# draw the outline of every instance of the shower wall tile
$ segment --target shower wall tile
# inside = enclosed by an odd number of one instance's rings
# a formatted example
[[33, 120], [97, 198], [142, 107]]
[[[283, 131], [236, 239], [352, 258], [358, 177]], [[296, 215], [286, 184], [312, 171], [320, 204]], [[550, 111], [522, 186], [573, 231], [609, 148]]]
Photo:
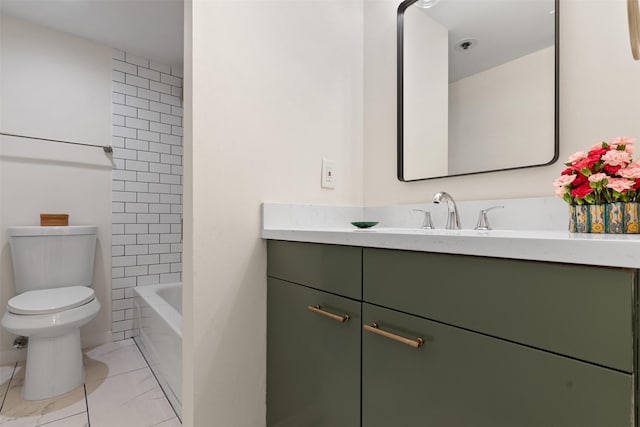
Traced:
[[114, 166], [112, 182], [113, 244], [112, 251], [112, 331], [114, 340], [125, 339], [135, 334], [132, 322], [134, 310], [134, 288], [140, 286], [181, 281], [182, 261], [182, 159], [183, 112], [182, 97], [183, 82], [181, 69], [158, 63], [120, 51], [114, 50], [112, 64], [112, 138]]

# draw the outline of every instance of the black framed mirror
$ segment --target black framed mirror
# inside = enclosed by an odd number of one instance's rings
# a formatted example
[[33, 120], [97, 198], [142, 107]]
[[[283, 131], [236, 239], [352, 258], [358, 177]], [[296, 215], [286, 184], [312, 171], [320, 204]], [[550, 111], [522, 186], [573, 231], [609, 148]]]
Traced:
[[559, 51], [558, 47], [559, 21], [559, 0], [406, 0], [397, 7], [397, 76], [398, 98], [397, 168], [399, 181], [411, 181], [550, 165], [557, 160], [559, 152]]

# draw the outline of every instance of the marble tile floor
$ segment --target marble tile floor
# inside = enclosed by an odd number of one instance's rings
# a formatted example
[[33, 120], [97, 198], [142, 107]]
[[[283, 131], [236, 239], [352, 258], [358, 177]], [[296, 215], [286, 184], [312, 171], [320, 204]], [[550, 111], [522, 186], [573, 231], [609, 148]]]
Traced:
[[84, 361], [86, 372], [85, 384], [65, 394], [52, 399], [37, 401], [26, 401], [22, 399], [21, 392], [24, 376], [24, 362], [6, 366], [0, 366], [0, 426], [14, 427], [153, 427], [181, 427], [180, 422], [170, 405], [143, 357], [132, 339], [105, 344], [85, 351]]

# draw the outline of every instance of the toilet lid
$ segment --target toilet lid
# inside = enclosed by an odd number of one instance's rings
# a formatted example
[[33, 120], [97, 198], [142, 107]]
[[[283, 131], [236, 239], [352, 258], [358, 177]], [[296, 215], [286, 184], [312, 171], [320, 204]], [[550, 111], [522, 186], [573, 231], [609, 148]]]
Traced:
[[30, 291], [23, 293], [12, 298], [8, 302], [8, 311], [15, 314], [44, 314], [53, 313], [77, 307], [91, 301], [95, 297], [93, 289], [85, 286], [72, 286], [68, 287]]

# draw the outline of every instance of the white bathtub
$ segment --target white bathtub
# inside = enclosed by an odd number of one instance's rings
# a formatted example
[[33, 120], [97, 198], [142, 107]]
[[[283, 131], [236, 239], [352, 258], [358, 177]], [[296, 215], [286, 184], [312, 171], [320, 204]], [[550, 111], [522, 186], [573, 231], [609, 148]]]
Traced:
[[138, 335], [135, 339], [142, 352], [177, 414], [181, 418], [182, 378], [182, 283], [176, 283], [134, 287], [136, 293], [135, 302], [136, 314], [134, 326], [138, 331]]

